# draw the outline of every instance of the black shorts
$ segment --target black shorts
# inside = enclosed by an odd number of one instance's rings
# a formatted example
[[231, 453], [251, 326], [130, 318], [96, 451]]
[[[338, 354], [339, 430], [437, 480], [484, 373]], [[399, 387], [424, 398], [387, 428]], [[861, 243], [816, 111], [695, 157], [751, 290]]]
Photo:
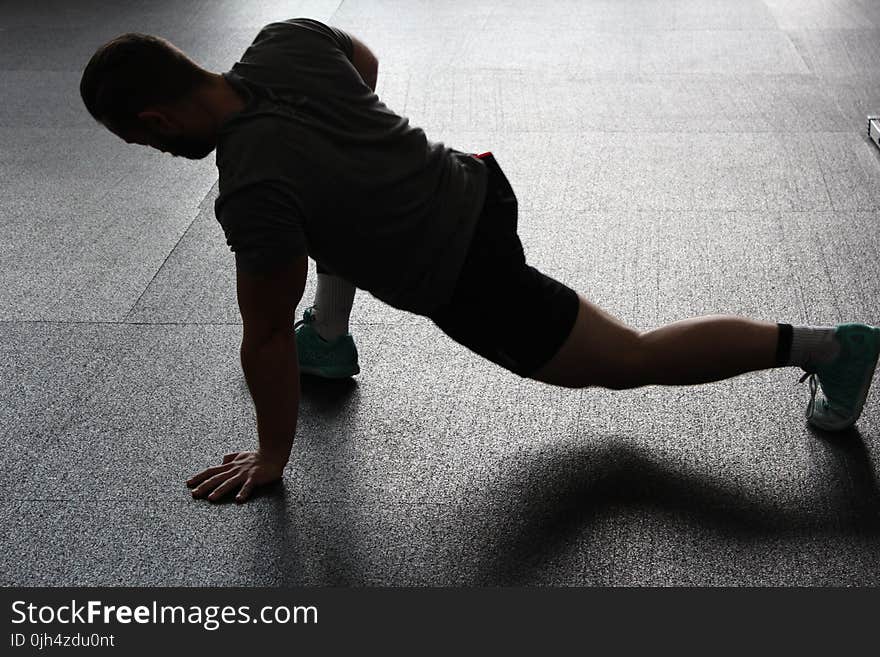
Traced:
[[451, 338], [480, 355], [523, 377], [529, 377], [553, 357], [571, 332], [579, 308], [579, 299], [575, 291], [526, 264], [523, 248], [517, 233], [517, 199], [507, 179], [490, 152], [479, 156], [488, 166], [488, 180], [485, 204], [477, 222], [470, 247], [450, 301], [429, 316], [433, 322]]

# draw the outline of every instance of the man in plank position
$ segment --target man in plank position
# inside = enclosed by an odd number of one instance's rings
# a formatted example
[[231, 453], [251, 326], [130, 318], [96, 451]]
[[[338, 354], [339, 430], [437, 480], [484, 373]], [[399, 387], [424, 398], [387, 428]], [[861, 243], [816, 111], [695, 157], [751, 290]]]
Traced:
[[[236, 261], [238, 301], [243, 321], [241, 364], [256, 409], [258, 449], [227, 454], [221, 463], [187, 480], [194, 497], [248, 499], [255, 487], [281, 479], [291, 451], [297, 421], [301, 371], [329, 377], [345, 377], [358, 373], [357, 353], [347, 326], [356, 285], [395, 307], [426, 316], [457, 342], [520, 376], [559, 386], [625, 389], [648, 385], [688, 385], [720, 380], [751, 371], [787, 366], [801, 367], [810, 381], [809, 422], [826, 430], [845, 430], [860, 416], [880, 352], [880, 329], [863, 324], [842, 324], [835, 327], [795, 326], [728, 315], [698, 316], [642, 333], [622, 323], [566, 286], [527, 265], [517, 231], [517, 199], [491, 152], [476, 156], [427, 140], [425, 133], [385, 106], [376, 95], [377, 58], [360, 40], [340, 30], [307, 18], [268, 24], [229, 72], [217, 74], [204, 70], [166, 40], [142, 34], [124, 34], [101, 47], [90, 60], [81, 79], [82, 100], [94, 118], [124, 140], [188, 158], [204, 158], [216, 149], [220, 193], [214, 208]], [[309, 255], [319, 263], [317, 293], [296, 334], [290, 326], [304, 290]], [[542, 317], [530, 322], [525, 311], [540, 308]]]

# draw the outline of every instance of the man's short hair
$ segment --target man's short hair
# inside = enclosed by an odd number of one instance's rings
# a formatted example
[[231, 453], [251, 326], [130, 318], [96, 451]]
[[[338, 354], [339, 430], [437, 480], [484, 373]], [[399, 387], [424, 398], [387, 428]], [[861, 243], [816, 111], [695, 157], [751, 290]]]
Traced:
[[117, 37], [100, 47], [91, 58], [82, 75], [80, 86], [80, 92], [88, 112], [98, 121], [122, 126], [132, 124], [139, 112], [152, 105], [177, 101], [187, 96], [207, 80], [209, 74], [191, 60], [179, 49], [165, 39], [140, 33], [127, 33]]

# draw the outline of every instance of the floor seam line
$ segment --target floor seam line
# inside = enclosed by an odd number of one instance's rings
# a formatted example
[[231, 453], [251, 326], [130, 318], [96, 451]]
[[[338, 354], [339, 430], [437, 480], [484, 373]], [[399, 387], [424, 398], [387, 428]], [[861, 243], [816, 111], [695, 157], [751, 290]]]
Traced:
[[216, 183], [212, 183], [211, 186], [199, 202], [195, 213], [193, 217], [182, 233], [180, 237], [174, 244], [165, 257], [141, 293], [123, 317], [120, 323], [126, 323], [128, 319], [145, 295], [149, 288], [155, 280], [166, 264], [171, 255], [174, 253], [199, 217], [204, 208], [204, 204], [206, 200], [211, 194]]

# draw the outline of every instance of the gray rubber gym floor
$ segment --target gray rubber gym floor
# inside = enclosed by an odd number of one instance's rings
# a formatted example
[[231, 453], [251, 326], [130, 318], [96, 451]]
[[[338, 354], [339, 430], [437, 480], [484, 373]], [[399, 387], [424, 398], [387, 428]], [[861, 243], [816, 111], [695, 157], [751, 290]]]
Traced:
[[[307, 15], [350, 30], [379, 54], [379, 96], [437, 140], [473, 152], [493, 150], [521, 199], [520, 232], [530, 262], [642, 330], [697, 314], [730, 313], [793, 323], [880, 322], [880, 151], [866, 138], [866, 115], [880, 111], [880, 3], [870, 0], [345, 1], [11, 1], [0, 4], [0, 236], [0, 438], [2, 442], [0, 576], [3, 585], [405, 585], [409, 584], [710, 585], [880, 585], [880, 389], [873, 390], [858, 429], [835, 437], [809, 430], [803, 416], [808, 392], [793, 368], [757, 373], [703, 387], [568, 391], [518, 379], [451, 342], [426, 320], [389, 309], [363, 292], [356, 297], [352, 328], [364, 372], [348, 385], [305, 384], [298, 437], [284, 483], [244, 506], [193, 501], [183, 481], [229, 451], [256, 446], [252, 407], [237, 359], [241, 328], [234, 291], [234, 264], [213, 214], [216, 174], [213, 155], [196, 163], [124, 143], [92, 122], [77, 94], [81, 71], [96, 46], [124, 31], [164, 35], [213, 72], [227, 71], [265, 22]], [[542, 322], [542, 308], [522, 307], [522, 322]], [[303, 306], [315, 291], [313, 267]]]

